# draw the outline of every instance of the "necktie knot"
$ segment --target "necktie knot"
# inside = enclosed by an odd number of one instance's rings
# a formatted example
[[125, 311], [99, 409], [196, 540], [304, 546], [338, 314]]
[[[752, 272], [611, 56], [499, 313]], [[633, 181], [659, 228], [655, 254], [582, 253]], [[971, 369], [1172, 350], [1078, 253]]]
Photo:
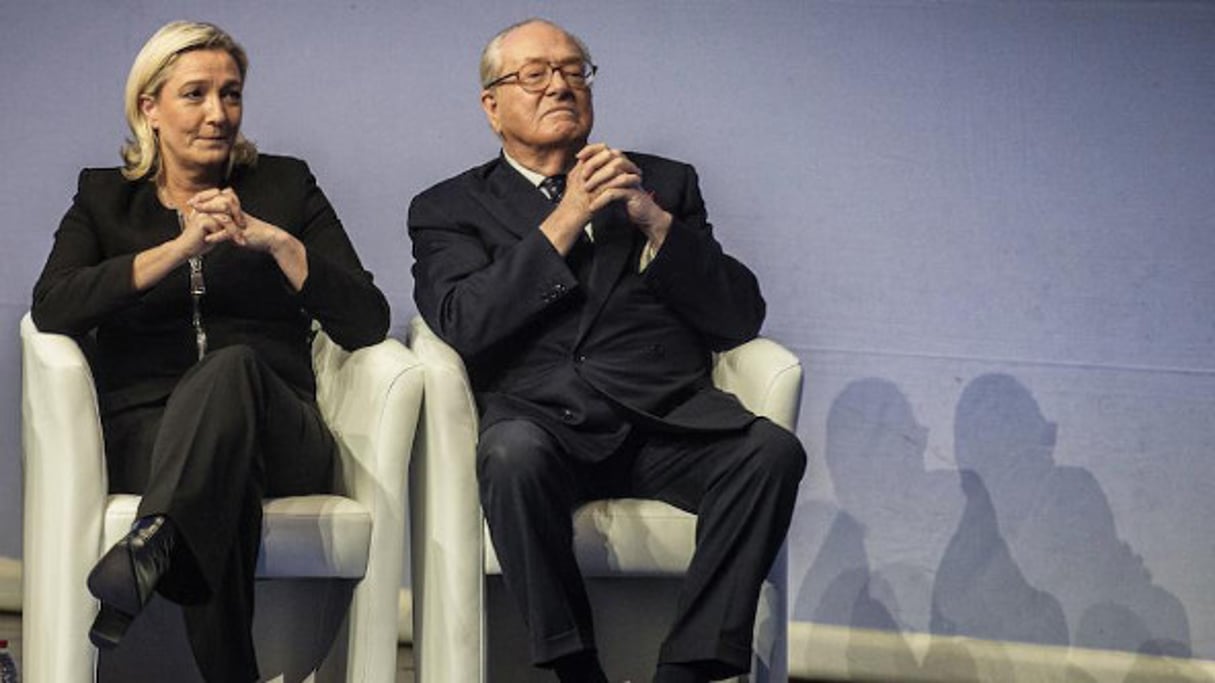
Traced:
[[540, 187], [547, 195], [550, 201], [554, 203], [560, 202], [564, 194], [566, 183], [566, 174], [560, 174], [547, 177], [540, 183]]

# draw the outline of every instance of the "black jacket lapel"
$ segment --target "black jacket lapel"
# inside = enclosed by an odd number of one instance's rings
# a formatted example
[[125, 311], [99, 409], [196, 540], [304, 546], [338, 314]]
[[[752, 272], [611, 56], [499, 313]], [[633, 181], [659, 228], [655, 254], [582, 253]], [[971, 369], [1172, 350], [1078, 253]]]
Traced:
[[483, 182], [470, 188], [472, 196], [510, 232], [522, 238], [538, 227], [555, 207], [539, 189], [534, 186], [502, 157], [482, 167], [477, 175]]
[[588, 284], [587, 301], [580, 323], [577, 338], [580, 342], [599, 314], [618, 281], [631, 262], [635, 265], [640, 255], [638, 247], [642, 234], [630, 224], [622, 206], [614, 203], [595, 215], [592, 221], [594, 240], [594, 258]]

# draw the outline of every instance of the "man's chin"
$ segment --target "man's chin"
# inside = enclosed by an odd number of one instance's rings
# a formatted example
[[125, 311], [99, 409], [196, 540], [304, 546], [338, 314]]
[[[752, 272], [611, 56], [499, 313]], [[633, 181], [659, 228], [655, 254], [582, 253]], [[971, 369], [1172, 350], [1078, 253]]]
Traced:
[[552, 126], [543, 137], [548, 146], [575, 146], [579, 148], [584, 145], [589, 135], [589, 130], [571, 120], [567, 125]]

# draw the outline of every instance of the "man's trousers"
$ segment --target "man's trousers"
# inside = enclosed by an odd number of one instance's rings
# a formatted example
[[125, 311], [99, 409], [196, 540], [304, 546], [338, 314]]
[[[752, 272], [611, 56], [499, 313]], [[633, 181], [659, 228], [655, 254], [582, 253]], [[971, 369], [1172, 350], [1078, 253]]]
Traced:
[[477, 468], [481, 500], [506, 583], [529, 629], [533, 662], [543, 667], [566, 655], [595, 649], [591, 610], [572, 547], [572, 513], [579, 504], [594, 499], [628, 497], [658, 499], [697, 515], [696, 550], [681, 587], [675, 621], [660, 651], [659, 663], [694, 663], [717, 678], [749, 671], [753, 628], [760, 589], [786, 534], [807, 457], [797, 437], [762, 417], [741, 431], [686, 434], [633, 432], [625, 446], [602, 462], [586, 463], [565, 452], [553, 436], [533, 422], [519, 418], [489, 425], [479, 437]]

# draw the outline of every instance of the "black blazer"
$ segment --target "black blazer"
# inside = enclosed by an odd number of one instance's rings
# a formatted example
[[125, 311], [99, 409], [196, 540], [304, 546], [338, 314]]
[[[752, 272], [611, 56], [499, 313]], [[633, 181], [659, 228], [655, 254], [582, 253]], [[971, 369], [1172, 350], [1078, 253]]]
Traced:
[[[40, 330], [79, 336], [96, 331], [96, 352], [91, 360], [103, 414], [133, 405], [162, 400], [197, 358], [187, 266], [181, 266], [146, 292], [134, 290], [131, 265], [137, 253], [175, 237], [180, 232], [175, 212], [159, 203], [153, 182], [127, 180], [114, 168], [82, 170], [76, 196], [55, 234], [54, 246], [33, 292], [32, 316]], [[390, 320], [387, 302], [359, 261], [338, 218], [303, 161], [261, 154], [253, 167], [236, 167], [228, 183], [239, 197], [244, 210], [297, 236], [307, 248], [309, 274], [301, 291], [294, 292], [271, 256], [222, 243], [204, 257], [205, 294], [201, 306], [210, 350], [240, 343], [252, 346], [303, 397], [311, 399], [316, 392], [309, 345], [311, 319], [317, 319], [335, 342], [350, 350], [383, 340]]]
[[413, 243], [415, 298], [421, 316], [466, 360], [484, 428], [504, 418], [527, 417], [536, 420], [579, 457], [597, 460], [609, 454], [635, 425], [651, 430], [708, 431], [740, 429], [755, 418], [732, 396], [711, 386], [710, 355], [755, 337], [766, 309], [753, 273], [723, 252], [711, 231], [693, 167], [653, 156], [630, 153], [659, 205], [673, 214], [674, 222], [662, 248], [643, 274], [637, 271], [645, 236], [629, 223], [622, 207], [614, 204], [593, 216], [595, 242], [593, 267], [584, 284], [537, 228], [554, 206], [502, 157], [427, 189], [411, 203], [408, 224]]

